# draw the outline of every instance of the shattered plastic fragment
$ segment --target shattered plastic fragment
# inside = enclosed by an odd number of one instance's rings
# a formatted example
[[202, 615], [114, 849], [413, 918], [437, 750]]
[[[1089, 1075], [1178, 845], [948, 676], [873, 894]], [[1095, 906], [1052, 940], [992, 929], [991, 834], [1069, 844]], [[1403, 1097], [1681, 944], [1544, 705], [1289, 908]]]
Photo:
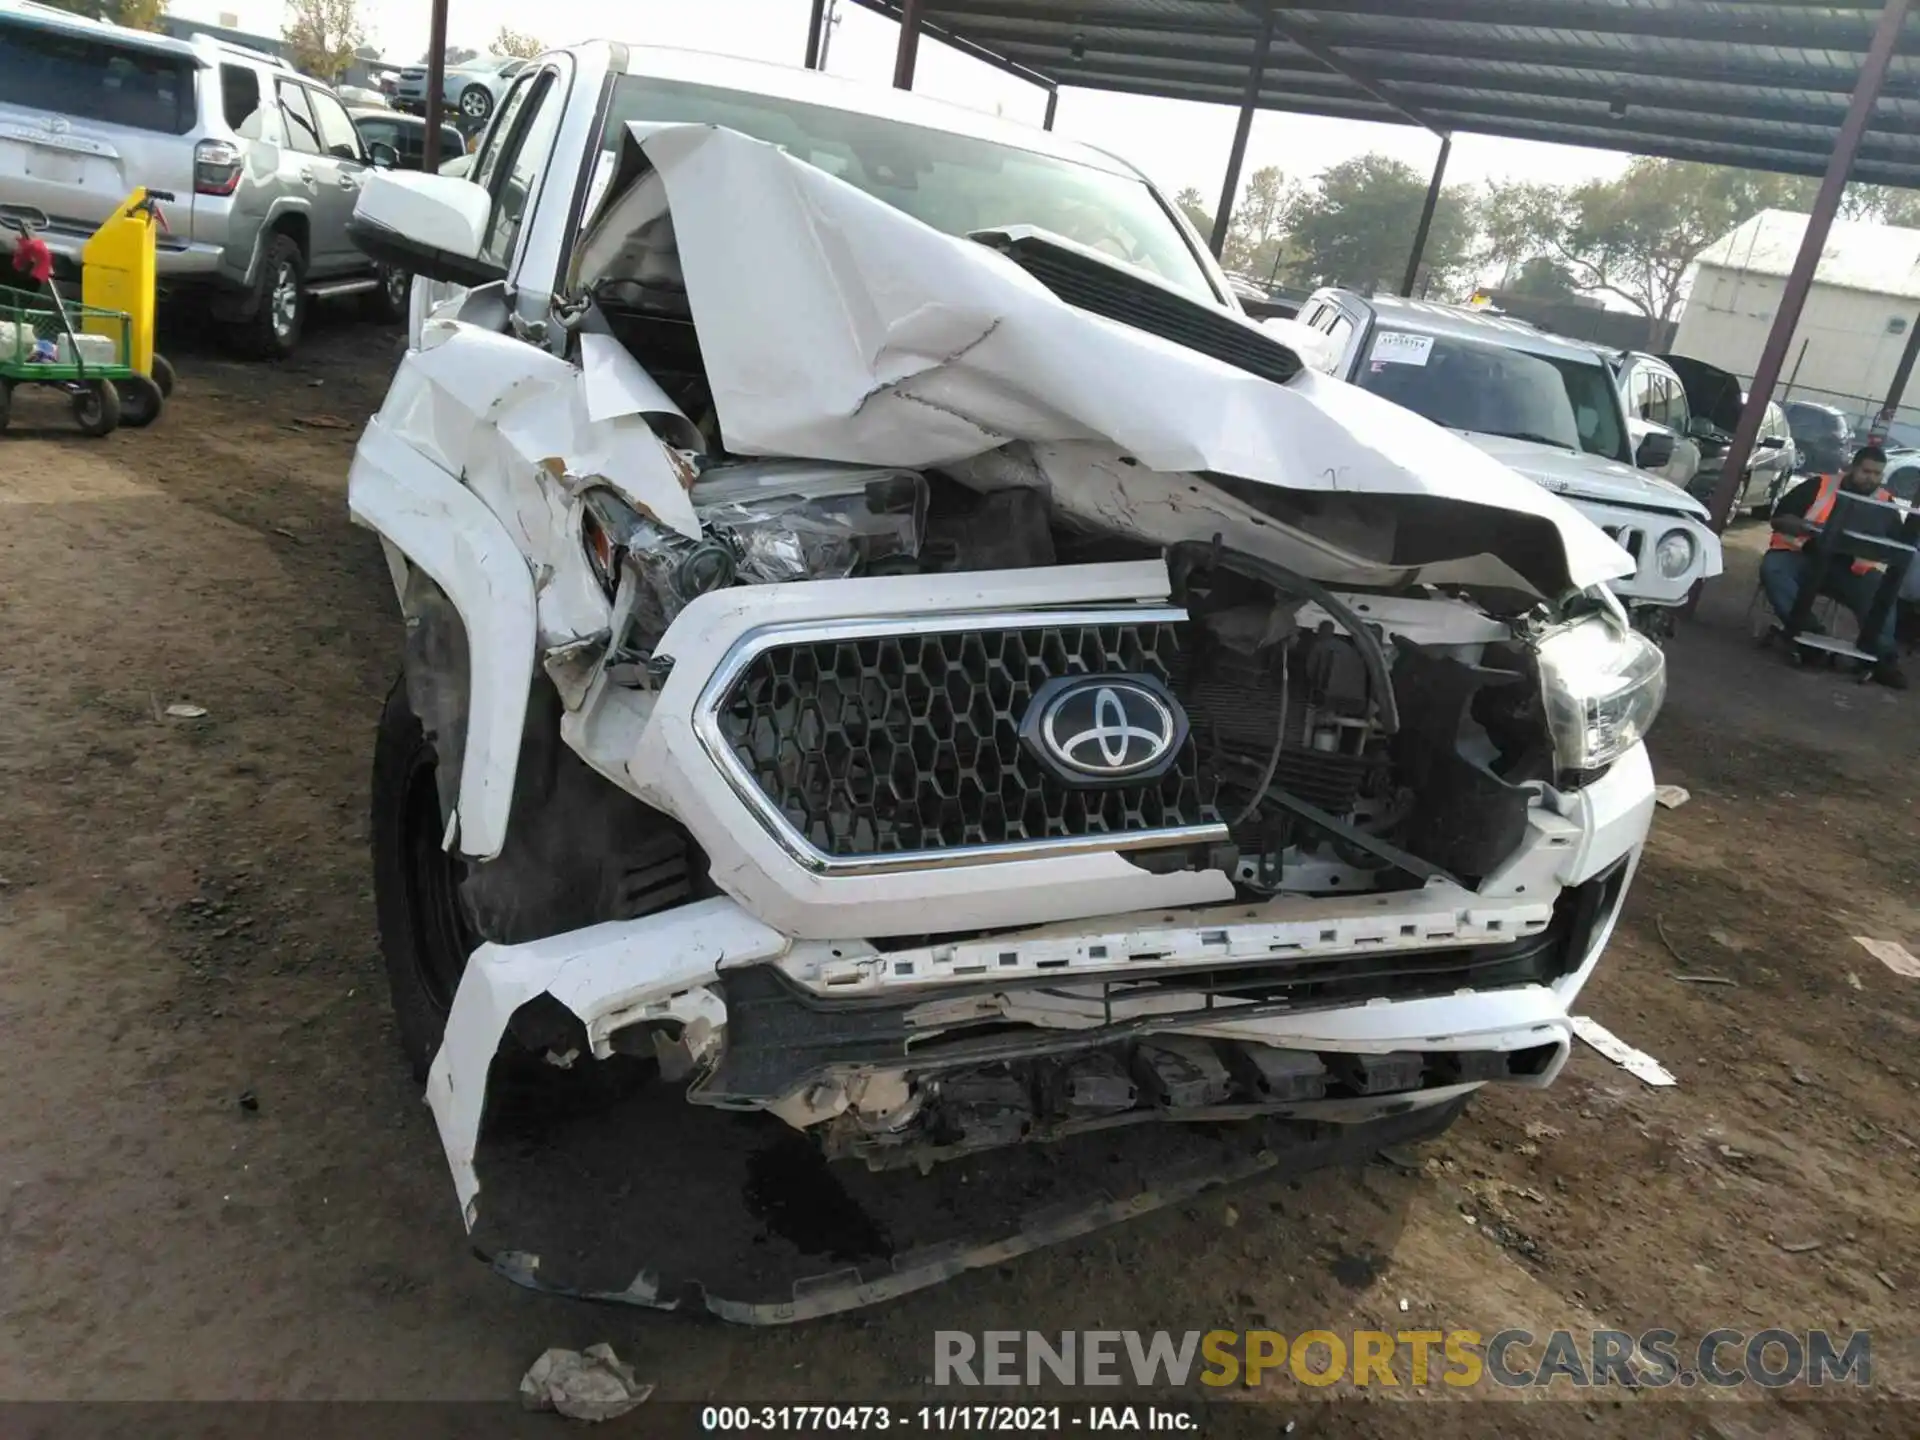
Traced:
[[1854, 940], [1896, 974], [1906, 978], [1920, 979], [1920, 961], [1900, 943], [1855, 935]]
[[1650, 1086], [1661, 1087], [1676, 1085], [1675, 1077], [1652, 1057], [1626, 1043], [1590, 1017], [1580, 1016], [1572, 1019], [1576, 1034], [1591, 1047]]

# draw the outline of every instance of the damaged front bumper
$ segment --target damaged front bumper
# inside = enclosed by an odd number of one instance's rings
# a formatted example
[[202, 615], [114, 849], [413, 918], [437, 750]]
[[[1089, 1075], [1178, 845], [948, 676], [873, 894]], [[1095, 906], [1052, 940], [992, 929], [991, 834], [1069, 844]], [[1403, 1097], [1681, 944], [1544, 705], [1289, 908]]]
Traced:
[[[470, 1232], [501, 1273], [525, 1285], [667, 1308], [699, 1308], [746, 1323], [783, 1323], [873, 1303], [1260, 1174], [1303, 1171], [1439, 1132], [1482, 1083], [1551, 1084], [1568, 1056], [1574, 1002], [1608, 940], [1644, 836], [1652, 782], [1644, 749], [1635, 749], [1557, 812], [1542, 810], [1514, 861], [1477, 894], [1439, 882], [1395, 894], [1197, 906], [1002, 932], [977, 940], [882, 950], [861, 942], [793, 939], [726, 897], [517, 946], [483, 945], [464, 976], [427, 1091]], [[541, 1129], [534, 1145], [481, 1143], [490, 1072], [516, 1011], [547, 995], [577, 1018], [592, 1058], [674, 1052], [692, 1084], [652, 1085], [607, 1113]], [[980, 1156], [966, 1143], [891, 1151], [874, 1090], [906, 1070], [946, 1083], [994, 1142], [1035, 1141]], [[823, 1237], [790, 1233], [794, 1207], [820, 1189], [819, 1207], [845, 1217]], [[820, 1131], [834, 1178], [808, 1136], [764, 1116], [725, 1118], [710, 1108], [769, 1112]], [[1123, 1166], [1107, 1132], [1137, 1129]], [[1126, 1088], [1109, 1102], [1075, 1103], [1114, 1082]], [[1003, 1075], [1019, 1076], [1011, 1099], [994, 1089]]]

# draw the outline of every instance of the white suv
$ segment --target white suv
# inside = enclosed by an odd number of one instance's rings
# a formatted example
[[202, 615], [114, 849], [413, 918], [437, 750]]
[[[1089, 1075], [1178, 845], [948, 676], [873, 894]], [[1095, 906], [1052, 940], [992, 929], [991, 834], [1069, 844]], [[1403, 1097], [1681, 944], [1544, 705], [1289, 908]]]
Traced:
[[279, 357], [294, 350], [309, 300], [359, 294], [381, 318], [398, 319], [405, 311], [407, 277], [374, 265], [347, 237], [347, 223], [371, 160], [345, 108], [331, 91], [270, 56], [203, 36], [188, 42], [90, 20], [26, 0], [0, 0], [0, 202], [34, 206], [52, 218], [44, 236], [64, 268], [75, 267], [87, 238], [136, 185], [172, 194], [156, 249], [159, 280], [168, 293], [205, 290], [213, 313], [250, 352]]
[[[507, 95], [468, 177], [391, 173], [370, 180], [354, 224], [371, 253], [464, 290], [428, 318], [352, 462], [351, 513], [381, 537], [408, 631], [373, 755], [374, 892], [401, 1036], [432, 1106], [473, 1242], [523, 1282], [650, 1304], [698, 1303], [734, 1319], [784, 1320], [872, 1301], [1263, 1169], [1325, 1164], [1443, 1129], [1480, 1084], [1548, 1085], [1567, 1059], [1575, 1002], [1607, 943], [1652, 813], [1645, 734], [1662, 700], [1664, 663], [1606, 589], [1629, 559], [1567, 504], [1419, 416], [1310, 369], [1244, 317], [1180, 213], [1129, 166], [1097, 150], [909, 94], [715, 56], [591, 43], [540, 57]], [[491, 1149], [481, 1126], [502, 1051], [580, 1076], [643, 1060], [656, 1082], [635, 1103]], [[757, 1243], [735, 1223], [743, 1190], [762, 1216], [822, 1207], [860, 1235], [819, 1248]]]

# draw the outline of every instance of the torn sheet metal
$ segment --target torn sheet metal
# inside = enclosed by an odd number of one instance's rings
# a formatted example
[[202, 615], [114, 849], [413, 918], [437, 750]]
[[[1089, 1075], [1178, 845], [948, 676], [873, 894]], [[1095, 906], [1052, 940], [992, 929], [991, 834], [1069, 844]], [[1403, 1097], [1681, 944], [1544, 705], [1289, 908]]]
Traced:
[[463, 322], [437, 318], [426, 323], [422, 347], [403, 360], [378, 418], [387, 431], [466, 483], [499, 516], [535, 571], [542, 647], [562, 645], [606, 630], [608, 603], [579, 562], [579, 491], [594, 484], [608, 485], [638, 511], [679, 533], [697, 538], [700, 532], [688, 491], [689, 468], [655, 427], [684, 439], [698, 434], [628, 355], [607, 337], [592, 337], [591, 362], [581, 370], [533, 345]]
[[[722, 128], [687, 125], [630, 131], [664, 184], [681, 268], [721, 429], [729, 451], [924, 468], [963, 460], [1012, 442], [1106, 441], [1152, 471], [1220, 474], [1291, 490], [1438, 498], [1541, 517], [1557, 536], [1567, 588], [1582, 588], [1632, 572], [1625, 552], [1570, 507], [1459, 438], [1394, 404], [1309, 369], [1282, 386], [1151, 334], [1072, 308], [1005, 256], [972, 241], [950, 237], [776, 148]], [[582, 248], [582, 282], [619, 274], [623, 237], [661, 225], [659, 186], [643, 179], [612, 198]]]
[[1575, 1033], [1592, 1048], [1650, 1086], [1659, 1087], [1674, 1086], [1678, 1081], [1657, 1060], [1627, 1043], [1590, 1017], [1579, 1016], [1571, 1018]]
[[552, 995], [584, 1023], [592, 1055], [602, 1060], [611, 1053], [610, 1036], [620, 1028], [655, 1018], [679, 1023], [692, 1050], [716, 1043], [725, 1020], [724, 1005], [707, 987], [721, 961], [766, 958], [782, 954], [789, 940], [751, 917], [732, 900], [712, 899], [683, 906], [640, 922], [611, 923], [519, 945], [483, 944], [472, 956], [457, 988], [442, 1043], [429, 1070], [426, 1097], [436, 1122], [468, 1229], [476, 1222], [479, 1184], [474, 1166], [489, 1070], [515, 1011], [542, 994]]

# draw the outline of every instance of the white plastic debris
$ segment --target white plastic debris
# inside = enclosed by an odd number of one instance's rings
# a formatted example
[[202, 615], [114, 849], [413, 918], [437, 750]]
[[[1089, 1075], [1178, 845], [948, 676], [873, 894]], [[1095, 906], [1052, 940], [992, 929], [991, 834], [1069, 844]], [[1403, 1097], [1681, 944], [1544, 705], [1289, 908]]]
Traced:
[[167, 716], [178, 719], [197, 719], [207, 717], [208, 711], [203, 707], [188, 703], [175, 703], [167, 706], [165, 712]]
[[615, 1418], [637, 1407], [651, 1395], [654, 1385], [638, 1383], [631, 1367], [620, 1361], [607, 1343], [591, 1345], [583, 1352], [553, 1347], [539, 1357], [520, 1382], [519, 1391], [523, 1408], [536, 1411], [551, 1410], [569, 1418], [595, 1422]]
[[1854, 940], [1896, 974], [1906, 978], [1920, 979], [1920, 961], [1900, 943], [1855, 935]]
[[1592, 1048], [1650, 1086], [1663, 1087], [1676, 1085], [1677, 1081], [1657, 1060], [1625, 1042], [1590, 1017], [1580, 1016], [1572, 1019], [1575, 1033]]
[[1690, 800], [1690, 792], [1685, 788], [1677, 785], [1664, 784], [1655, 786], [1655, 799], [1660, 806], [1667, 809], [1678, 809]]

